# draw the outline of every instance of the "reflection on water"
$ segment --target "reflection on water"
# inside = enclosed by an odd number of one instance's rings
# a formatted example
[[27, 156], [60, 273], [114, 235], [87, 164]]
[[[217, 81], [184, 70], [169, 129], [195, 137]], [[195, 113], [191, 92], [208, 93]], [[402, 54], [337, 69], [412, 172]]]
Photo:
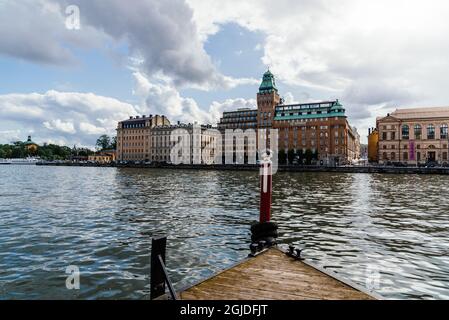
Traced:
[[[152, 236], [165, 234], [169, 237], [167, 262], [170, 274], [178, 289], [209, 275], [245, 257], [248, 252], [250, 222], [258, 219], [258, 173], [199, 171], [182, 171], [100, 168], [36, 167], [0, 166], [0, 299], [44, 298], [73, 299], [118, 298], [143, 299], [149, 296], [149, 256]], [[449, 229], [447, 187], [449, 178], [442, 176], [417, 176], [316, 173], [279, 173], [274, 177], [273, 220], [280, 224], [280, 242], [305, 246], [304, 256], [364, 286], [369, 285], [374, 273], [379, 273], [375, 287], [377, 292], [388, 298], [449, 298]], [[76, 264], [81, 269], [81, 290], [70, 291], [65, 288], [65, 267]]]

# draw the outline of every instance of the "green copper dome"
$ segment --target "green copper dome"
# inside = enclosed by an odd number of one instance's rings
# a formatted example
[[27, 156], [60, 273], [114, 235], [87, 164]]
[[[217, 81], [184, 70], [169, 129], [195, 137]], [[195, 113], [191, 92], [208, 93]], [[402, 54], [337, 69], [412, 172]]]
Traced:
[[259, 88], [259, 93], [269, 93], [274, 92], [272, 91], [278, 92], [278, 89], [276, 87], [275, 78], [273, 74], [272, 74], [269, 69], [263, 76], [263, 79], [261, 84]]
[[332, 110], [340, 110], [345, 111], [344, 107], [343, 106], [339, 101], [338, 98], [335, 103], [333, 105], [331, 109]]

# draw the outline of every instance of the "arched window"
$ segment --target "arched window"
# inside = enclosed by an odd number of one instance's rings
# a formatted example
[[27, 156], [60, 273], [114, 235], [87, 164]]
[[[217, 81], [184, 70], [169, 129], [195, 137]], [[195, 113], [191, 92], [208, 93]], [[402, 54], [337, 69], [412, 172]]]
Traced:
[[435, 126], [431, 124], [427, 126], [427, 139], [431, 140], [435, 139]]
[[417, 124], [414, 127], [414, 135], [416, 140], [420, 140], [422, 136], [422, 129], [421, 125]]
[[402, 128], [402, 139], [407, 140], [409, 139], [409, 126], [407, 125], [403, 125]]
[[448, 139], [448, 125], [446, 124], [442, 124], [440, 127], [440, 139]]
[[388, 157], [387, 152], [384, 152], [383, 155], [383, 160], [388, 160]]

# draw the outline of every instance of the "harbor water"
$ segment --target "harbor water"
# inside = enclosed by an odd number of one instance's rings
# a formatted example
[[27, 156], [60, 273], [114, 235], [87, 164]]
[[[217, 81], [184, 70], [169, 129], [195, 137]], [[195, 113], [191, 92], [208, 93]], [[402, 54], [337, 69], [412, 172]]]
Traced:
[[[168, 236], [167, 263], [169, 273], [177, 289], [181, 289], [246, 257], [249, 251], [250, 238], [249, 225], [258, 219], [259, 177], [257, 172], [207, 171], [154, 169], [19, 166], [9, 165], [0, 167], [0, 299], [149, 299], [149, 287], [151, 236], [162, 235]], [[324, 173], [277, 173], [273, 179], [273, 204], [272, 220], [279, 224], [280, 242], [304, 247], [304, 257], [390, 299], [449, 299], [449, 196], [449, 177], [434, 175], [400, 175]], [[80, 270], [80, 290], [70, 290], [66, 288], [67, 269], [71, 265]]]

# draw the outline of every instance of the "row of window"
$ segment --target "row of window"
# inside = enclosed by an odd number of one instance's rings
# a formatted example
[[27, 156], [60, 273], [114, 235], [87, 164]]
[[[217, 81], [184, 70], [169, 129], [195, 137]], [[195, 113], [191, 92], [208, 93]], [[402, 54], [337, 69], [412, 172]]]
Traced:
[[[427, 135], [426, 136], [428, 140], [432, 140], [436, 138], [436, 134], [435, 125], [431, 124], [427, 126], [426, 131]], [[414, 138], [418, 140], [422, 139], [422, 135], [423, 129], [421, 125], [417, 124], [413, 126]], [[409, 125], [403, 125], [401, 128], [401, 136], [403, 140], [408, 140], [410, 137], [410, 129]], [[444, 124], [440, 126], [440, 135], [439, 139], [448, 139], [449, 135], [448, 134], [448, 124]], [[390, 132], [390, 140], [396, 140], [396, 132]], [[388, 136], [387, 132], [382, 132], [382, 140], [388, 140]]]
[[[397, 160], [396, 156], [396, 152], [391, 152], [389, 155], [387, 152], [383, 152], [382, 156], [382, 160], [387, 161], [393, 161]], [[409, 161], [410, 157], [408, 152], [403, 152], [401, 161]], [[443, 162], [448, 160], [448, 152], [444, 152], [441, 154]], [[422, 159], [422, 154], [421, 152], [417, 152], [416, 155], [416, 161], [420, 161], [424, 159]], [[429, 154], [427, 157], [427, 159], [431, 159], [432, 158]], [[437, 159], [432, 159], [435, 160]]]

